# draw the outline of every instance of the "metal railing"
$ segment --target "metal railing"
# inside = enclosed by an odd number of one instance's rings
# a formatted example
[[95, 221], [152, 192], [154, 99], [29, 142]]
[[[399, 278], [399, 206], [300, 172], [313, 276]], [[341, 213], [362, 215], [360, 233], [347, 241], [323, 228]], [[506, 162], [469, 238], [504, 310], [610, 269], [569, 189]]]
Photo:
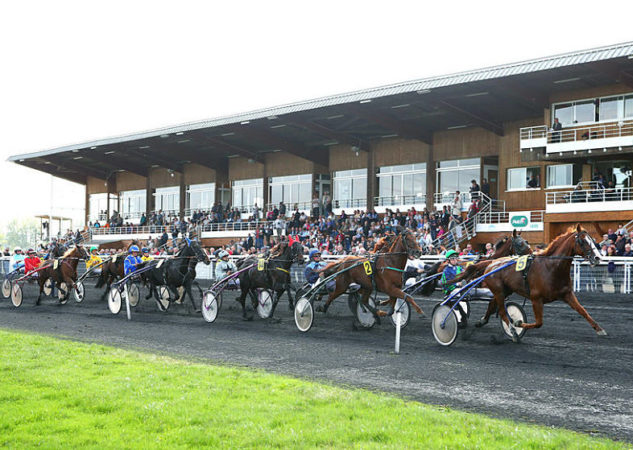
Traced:
[[586, 203], [593, 202], [602, 202], [629, 201], [633, 200], [633, 188], [606, 189], [596, 185], [589, 189], [569, 189], [558, 191], [546, 192], [546, 204], [552, 205], [557, 204]]
[[397, 195], [395, 196], [374, 197], [374, 206], [404, 206], [416, 204], [426, 204], [426, 196], [420, 195]]
[[367, 205], [367, 200], [364, 198], [357, 199], [337, 200], [333, 200], [333, 208], [340, 208], [347, 209], [351, 208], [358, 209], [366, 209]]
[[[93, 236], [115, 235], [134, 234], [162, 234], [163, 232], [172, 233], [172, 225], [148, 225], [146, 226], [134, 226], [110, 227], [92, 228], [91, 232]], [[273, 222], [267, 221], [246, 221], [244, 222], [233, 222], [211, 223], [203, 225], [199, 225], [201, 232], [253, 231], [260, 227], [264, 227]], [[182, 230], [178, 228], [179, 233]]]
[[[291, 213], [296, 209], [301, 210], [299, 211], [305, 210], [312, 211], [312, 201], [307, 201], [305, 202], [283, 203], [286, 207], [286, 213], [287, 215]], [[269, 211], [275, 208], [279, 208], [279, 203], [269, 203], [267, 206], [267, 210]], [[321, 199], [319, 202], [319, 207], [321, 207]]]
[[550, 129], [543, 125], [540, 126], [520, 128], [520, 139], [524, 140], [542, 138], [546, 138], [547, 144], [551, 144], [581, 141], [590, 141], [596, 139], [613, 138], [627, 136], [633, 136], [633, 121], [613, 121], [587, 126], [565, 128], [557, 131]]
[[[488, 211], [484, 213], [479, 215], [477, 221], [478, 224], [497, 224], [508, 223], [511, 212], [505, 211]], [[530, 223], [542, 223], [544, 219], [545, 210], [538, 210], [529, 212], [530, 216]]]

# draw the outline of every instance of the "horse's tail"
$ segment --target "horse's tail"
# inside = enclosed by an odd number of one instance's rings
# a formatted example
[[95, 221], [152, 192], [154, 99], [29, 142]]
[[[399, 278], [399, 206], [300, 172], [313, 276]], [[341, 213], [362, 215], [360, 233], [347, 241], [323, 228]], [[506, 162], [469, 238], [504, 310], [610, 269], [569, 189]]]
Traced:
[[492, 262], [494, 260], [486, 260], [478, 263], [472, 264], [466, 267], [464, 271], [451, 280], [452, 283], [456, 283], [464, 280], [466, 281], [470, 281], [478, 277], [482, 276], [487, 268]]

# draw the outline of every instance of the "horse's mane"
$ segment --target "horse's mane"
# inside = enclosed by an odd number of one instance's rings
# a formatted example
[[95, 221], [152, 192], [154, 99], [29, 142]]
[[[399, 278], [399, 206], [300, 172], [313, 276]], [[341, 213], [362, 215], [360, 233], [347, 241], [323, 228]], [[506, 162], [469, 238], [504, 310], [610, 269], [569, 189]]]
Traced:
[[571, 226], [566, 232], [561, 234], [554, 239], [550, 243], [546, 248], [541, 251], [536, 253], [540, 255], [548, 256], [554, 253], [572, 233], [574, 233], [577, 231]]
[[75, 247], [68, 249], [63, 255], [62, 257], [68, 257], [79, 247]]
[[504, 244], [507, 242], [507, 236], [505, 236], [503, 237], [498, 239], [498, 240], [494, 245], [495, 250], [499, 250], [502, 246]]

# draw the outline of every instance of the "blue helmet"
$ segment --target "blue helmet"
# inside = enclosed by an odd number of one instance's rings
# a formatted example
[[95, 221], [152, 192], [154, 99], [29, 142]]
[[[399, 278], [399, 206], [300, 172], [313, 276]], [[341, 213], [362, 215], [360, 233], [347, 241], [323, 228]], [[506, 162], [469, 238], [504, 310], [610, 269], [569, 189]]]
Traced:
[[309, 258], [312, 260], [314, 256], [318, 254], [320, 257], [321, 253], [318, 249], [312, 249], [309, 253]]
[[149, 251], [149, 249], [145, 247], [143, 248], [142, 249], [142, 253], [148, 253]]
[[130, 253], [135, 252], [139, 252], [139, 247], [137, 245], [133, 245], [129, 248], [128, 252]]

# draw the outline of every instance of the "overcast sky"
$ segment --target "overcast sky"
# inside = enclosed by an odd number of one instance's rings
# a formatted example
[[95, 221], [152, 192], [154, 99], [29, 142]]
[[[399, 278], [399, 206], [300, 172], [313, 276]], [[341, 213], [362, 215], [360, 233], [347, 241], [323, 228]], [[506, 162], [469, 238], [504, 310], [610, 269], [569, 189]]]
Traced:
[[[575, 1], [489, 2], [286, 1], [176, 2], [126, 0], [101, 2], [74, 1], [2, 2], [0, 6], [0, 161], [0, 224], [12, 218], [50, 212], [51, 177], [4, 161], [11, 155], [230, 114], [376, 86], [629, 41], [633, 41], [631, 29], [632, 1], [603, 3]], [[83, 217], [84, 188], [59, 179], [53, 183], [53, 213]]]

